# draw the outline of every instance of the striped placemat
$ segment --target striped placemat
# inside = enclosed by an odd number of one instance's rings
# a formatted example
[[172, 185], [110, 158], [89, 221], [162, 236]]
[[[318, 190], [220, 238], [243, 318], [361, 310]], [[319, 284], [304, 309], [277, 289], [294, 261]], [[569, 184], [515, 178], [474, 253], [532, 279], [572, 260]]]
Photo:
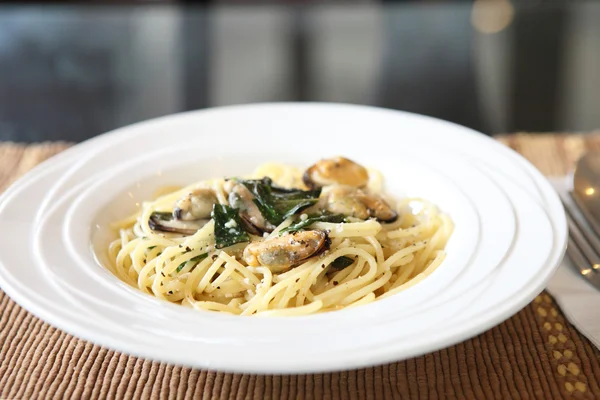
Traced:
[[[293, 376], [268, 376], [221, 373], [180, 367], [127, 356], [75, 338], [46, 324], [15, 304], [10, 298], [0, 291], [0, 399], [62, 398], [143, 399], [205, 398], [210, 399], [386, 399], [410, 398], [433, 399], [441, 398], [506, 399], [532, 398], [545, 399], [570, 398], [600, 398], [600, 352], [567, 321], [551, 297], [544, 292], [519, 313], [500, 325], [472, 339], [447, 349], [406, 361], [347, 372]], [[600, 148], [600, 135], [536, 135], [518, 134], [498, 138], [524, 155], [546, 174], [561, 175], [567, 172], [579, 155], [587, 148]], [[0, 143], [0, 191], [36, 164], [66, 148], [68, 144], [56, 143], [25, 145]]]

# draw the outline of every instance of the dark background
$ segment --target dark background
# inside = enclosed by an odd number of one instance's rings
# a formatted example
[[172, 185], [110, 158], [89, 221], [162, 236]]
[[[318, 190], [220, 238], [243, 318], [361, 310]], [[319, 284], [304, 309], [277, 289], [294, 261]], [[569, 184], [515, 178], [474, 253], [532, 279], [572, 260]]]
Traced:
[[133, 122], [180, 111], [231, 104], [272, 101], [327, 101], [366, 104], [411, 111], [450, 120], [490, 134], [520, 131], [589, 131], [600, 127], [600, 1], [432, 1], [378, 2], [365, 0], [349, 2], [266, 2], [205, 2], [199, 5], [166, 2], [52, 3], [48, 4], [0, 3], [0, 139], [25, 142], [51, 140], [78, 141]]

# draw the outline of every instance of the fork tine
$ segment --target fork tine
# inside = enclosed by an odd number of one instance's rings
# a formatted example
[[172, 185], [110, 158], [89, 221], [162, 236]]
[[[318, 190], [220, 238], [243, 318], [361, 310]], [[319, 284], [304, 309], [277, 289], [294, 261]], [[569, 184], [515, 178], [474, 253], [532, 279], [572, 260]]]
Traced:
[[600, 225], [596, 223], [594, 217], [585, 207], [574, 192], [569, 192], [569, 198], [571, 201], [567, 203], [571, 205], [570, 210], [579, 226], [585, 226], [586, 230], [589, 235], [586, 235], [596, 249], [600, 249]]
[[[563, 201], [563, 203], [567, 212], [567, 219], [570, 235], [570, 239], [575, 242], [589, 263], [600, 265], [600, 256], [598, 253], [590, 243], [591, 239], [587, 238], [594, 238], [593, 232], [591, 232], [589, 227], [585, 225], [581, 226], [577, 224], [574, 214], [577, 215], [577, 210], [575, 210], [571, 204]], [[583, 232], [587, 230], [587, 233]], [[599, 244], [598, 248], [600, 248]]]
[[588, 269], [589, 261], [585, 257], [575, 242], [574, 242], [570, 236], [568, 239], [567, 253], [579, 271], [583, 274], [583, 270], [584, 271]]
[[584, 218], [585, 222], [591, 227], [596, 234], [595, 236], [596, 240], [600, 234], [600, 224], [597, 223], [595, 218], [588, 210], [584, 205], [580, 199], [580, 197], [573, 191], [569, 192], [569, 196], [575, 206], [579, 212], [580, 216]]
[[597, 270], [592, 267], [590, 263], [585, 257], [575, 241], [574, 241], [570, 236], [568, 240], [567, 253], [571, 259], [577, 271], [593, 286], [597, 289], [600, 289], [600, 274]]

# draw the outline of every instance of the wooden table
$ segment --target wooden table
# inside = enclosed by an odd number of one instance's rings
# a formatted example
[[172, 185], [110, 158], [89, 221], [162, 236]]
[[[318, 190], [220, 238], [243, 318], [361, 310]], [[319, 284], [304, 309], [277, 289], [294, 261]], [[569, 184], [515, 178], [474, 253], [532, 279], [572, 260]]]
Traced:
[[[504, 323], [468, 341], [431, 354], [401, 362], [347, 372], [306, 375], [263, 376], [221, 373], [186, 368], [130, 357], [75, 338], [46, 324], [15, 304], [7, 295], [0, 291], [0, 399], [58, 398], [118, 398], [297, 399], [386, 399], [409, 398], [432, 399], [442, 398], [507, 399], [532, 398], [546, 399], [569, 398], [600, 398], [600, 352], [569, 323], [551, 297], [543, 292], [529, 305]], [[600, 135], [533, 135], [519, 134], [498, 138], [533, 162], [546, 175], [561, 175], [567, 172], [585, 148], [600, 148]], [[0, 142], [0, 190], [38, 163], [66, 148], [68, 144], [52, 143], [26, 146]]]

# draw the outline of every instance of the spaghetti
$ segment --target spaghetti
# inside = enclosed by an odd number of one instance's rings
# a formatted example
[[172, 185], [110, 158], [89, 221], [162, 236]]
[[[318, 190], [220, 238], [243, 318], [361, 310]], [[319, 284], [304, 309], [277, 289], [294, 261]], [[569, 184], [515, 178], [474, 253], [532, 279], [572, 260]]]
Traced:
[[[260, 167], [246, 180], [215, 179], [201, 182], [164, 194], [152, 201], [144, 203], [137, 214], [114, 224], [120, 235], [108, 247], [111, 271], [126, 283], [158, 298], [198, 309], [224, 312], [239, 315], [271, 315], [284, 316], [303, 315], [357, 306], [395, 294], [417, 283], [432, 273], [445, 259], [444, 247], [453, 230], [451, 219], [426, 200], [413, 198], [396, 201], [382, 193], [383, 179], [376, 171], [366, 170], [347, 159], [337, 158], [333, 170], [318, 163], [305, 172], [293, 167], [276, 164], [266, 164]], [[211, 215], [194, 219], [208, 209]]]

